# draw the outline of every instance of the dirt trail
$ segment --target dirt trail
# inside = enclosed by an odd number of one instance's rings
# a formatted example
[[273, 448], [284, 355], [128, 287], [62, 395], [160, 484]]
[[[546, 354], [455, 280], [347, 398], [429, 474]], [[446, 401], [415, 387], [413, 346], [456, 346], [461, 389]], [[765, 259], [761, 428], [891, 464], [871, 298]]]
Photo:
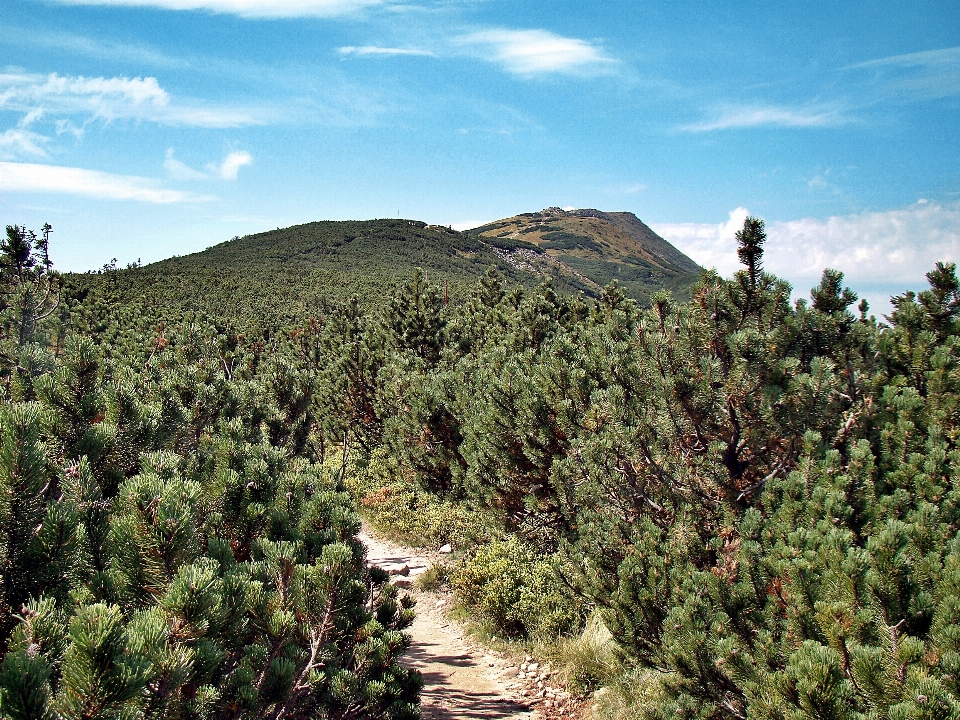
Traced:
[[[418, 670], [423, 674], [422, 710], [424, 720], [455, 720], [477, 718], [507, 720], [536, 720], [540, 716], [530, 704], [511, 693], [506, 687], [517, 674], [518, 668], [511, 661], [472, 642], [459, 624], [446, 617], [447, 600], [444, 596], [409, 588], [409, 592], [417, 599], [416, 619], [409, 631], [413, 643], [402, 663]], [[414, 577], [427, 568], [436, 557], [391, 543], [377, 536], [365, 525], [360, 537], [368, 548], [368, 562], [393, 573], [399, 585], [408, 585]], [[397, 573], [405, 567], [407, 574]]]

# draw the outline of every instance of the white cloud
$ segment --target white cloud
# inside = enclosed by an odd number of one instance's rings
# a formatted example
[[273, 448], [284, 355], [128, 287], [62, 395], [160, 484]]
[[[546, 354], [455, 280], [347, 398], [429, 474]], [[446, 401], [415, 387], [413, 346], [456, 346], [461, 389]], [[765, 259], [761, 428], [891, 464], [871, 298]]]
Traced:
[[252, 157], [247, 151], [234, 151], [228, 154], [220, 164], [209, 163], [205, 166], [210, 174], [196, 170], [175, 158], [173, 148], [168, 148], [163, 165], [170, 178], [184, 181], [209, 179], [213, 176], [225, 180], [236, 180], [240, 167], [252, 164]]
[[[797, 289], [803, 292], [819, 280], [823, 270], [829, 267], [843, 272], [852, 287], [896, 287], [921, 289], [926, 287], [925, 275], [937, 261], [960, 261], [960, 204], [946, 205], [924, 200], [902, 209], [830, 217], [826, 219], [806, 218], [786, 222], [776, 221], [767, 224], [768, 239], [764, 259], [765, 269], [791, 281]], [[741, 267], [737, 259], [735, 234], [742, 226], [748, 210], [740, 207], [730, 213], [728, 222], [715, 224], [684, 223], [650, 225], [656, 232], [705, 267], [715, 267], [722, 275], [729, 276]]]
[[731, 276], [740, 266], [737, 259], [735, 233], [742, 228], [744, 220], [749, 214], [749, 210], [739, 207], [729, 213], [729, 218], [727, 222], [715, 224], [699, 223], [662, 223], [649, 225], [653, 230], [702, 266], [708, 268], [714, 268], [724, 276]]
[[425, 50], [413, 48], [382, 47], [380, 46], [345, 46], [338, 48], [338, 52], [343, 55], [372, 56], [382, 57], [401, 56], [415, 56], [436, 57], [435, 53]]
[[579, 75], [595, 75], [611, 72], [616, 62], [605, 55], [600, 48], [584, 40], [565, 37], [543, 30], [490, 29], [467, 34], [454, 39], [455, 44], [474, 49], [482, 58], [501, 65], [506, 71], [519, 76], [529, 77], [552, 73], [561, 73]]
[[29, 112], [18, 122], [18, 127], [25, 128], [36, 122], [42, 118], [44, 114], [43, 108], [35, 108]]
[[0, 135], [0, 157], [13, 157], [19, 154], [23, 154], [46, 157], [47, 153], [42, 145], [49, 142], [50, 138], [28, 130], [20, 129], [8, 129]]
[[57, 136], [67, 133], [71, 134], [78, 139], [82, 137], [85, 131], [86, 123], [82, 126], [78, 126], [68, 119], [60, 119], [54, 122], [56, 130]]
[[469, 230], [486, 225], [494, 220], [465, 220], [451, 223], [437, 223], [440, 224], [447, 224], [454, 230], [461, 232]]
[[235, 180], [238, 174], [239, 168], [252, 163], [252, 157], [248, 152], [242, 151], [234, 151], [227, 155], [219, 166], [207, 166], [211, 171], [216, 173], [221, 178], [225, 180]]
[[727, 107], [720, 110], [713, 119], [681, 127], [680, 129], [689, 132], [706, 132], [719, 130], [767, 126], [805, 128], [835, 126], [849, 122], [838, 109], [812, 108], [799, 109], [770, 106], [754, 106]]
[[212, 107], [190, 102], [174, 102], [154, 77], [135, 77], [89, 78], [81, 76], [62, 76], [55, 73], [44, 75], [28, 73], [0, 73], [0, 108], [33, 113], [42, 107], [44, 114], [63, 115], [80, 114], [109, 121], [123, 118], [152, 121], [163, 124], [221, 128], [257, 124], [261, 121], [248, 111], [224, 107]]
[[206, 201], [216, 199], [194, 193], [162, 188], [156, 180], [134, 176], [119, 175], [78, 168], [26, 163], [0, 162], [0, 192], [40, 192], [77, 195], [115, 200], [128, 200], [159, 204]]
[[60, 4], [142, 7], [151, 7], [172, 10], [201, 10], [210, 12], [236, 15], [247, 18], [329, 17], [353, 13], [361, 9], [382, 4], [382, 0], [59, 0]]

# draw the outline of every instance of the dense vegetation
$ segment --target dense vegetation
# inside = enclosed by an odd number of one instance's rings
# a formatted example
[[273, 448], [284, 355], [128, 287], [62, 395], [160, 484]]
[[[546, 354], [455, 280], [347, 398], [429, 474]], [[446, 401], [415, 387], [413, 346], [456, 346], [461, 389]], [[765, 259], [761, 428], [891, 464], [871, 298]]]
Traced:
[[685, 304], [661, 291], [645, 309], [611, 285], [595, 303], [550, 286], [512, 287], [491, 270], [458, 302], [446, 302], [444, 288], [418, 272], [390, 299], [368, 310], [357, 299], [285, 327], [267, 324], [257, 307], [272, 301], [260, 294], [227, 322], [181, 307], [165, 319], [163, 306], [143, 302], [153, 281], [139, 271], [108, 272], [67, 282], [57, 310], [45, 290], [59, 282], [42, 261], [18, 270], [13, 230], [4, 248], [3, 366], [6, 400], [0, 426], [3, 663], [0, 667], [0, 712], [9, 717], [226, 716], [406, 717], [412, 714], [417, 680], [395, 666], [410, 608], [364, 572], [347, 487], [373, 518], [426, 543], [453, 542], [460, 554], [449, 581], [463, 602], [503, 637], [573, 636], [596, 621], [608, 628], [631, 693], [628, 716], [711, 718], [960, 718], [960, 286], [953, 265], [938, 264], [928, 275], [930, 289], [894, 298], [894, 312], [881, 324], [830, 269], [807, 301], [791, 302], [789, 285], [763, 271], [764, 223], [749, 217], [738, 237], [744, 269], [729, 280], [705, 271]]
[[129, 335], [96, 333], [103, 304], [84, 307], [56, 302], [62, 280], [50, 268], [44, 243], [22, 228], [8, 227], [0, 258], [3, 285], [0, 438], [0, 715], [18, 720], [64, 718], [412, 718], [418, 715], [419, 676], [398, 666], [397, 659], [409, 643], [402, 630], [412, 619], [411, 602], [364, 565], [364, 548], [355, 537], [360, 524], [335, 472], [312, 458], [294, 424], [286, 423], [290, 388], [276, 383], [292, 365], [258, 345], [241, 346], [202, 323], [188, 320], [155, 333], [146, 344]]
[[[249, 330], [254, 319], [258, 330], [290, 329], [302, 324], [305, 318], [323, 316], [356, 298], [364, 310], [376, 309], [419, 269], [446, 292], [449, 301], [461, 302], [469, 293], [474, 281], [491, 266], [496, 266], [508, 282], [534, 287], [544, 278], [517, 268], [496, 252], [516, 249], [517, 245], [483, 242], [473, 235], [409, 220], [377, 220], [360, 222], [319, 222], [236, 238], [201, 252], [119, 272], [111, 265], [98, 274], [69, 276], [68, 283], [74, 295], [93, 291], [112, 308], [138, 303], [154, 322], [169, 321], [191, 311], [203, 311], [221, 324], [229, 322]], [[596, 287], [562, 275], [553, 267], [542, 268], [562, 293], [595, 292]], [[111, 289], [108, 293], [99, 275], [109, 273]]]
[[[431, 282], [443, 289], [448, 301], [458, 305], [466, 299], [478, 277], [491, 267], [496, 267], [504, 282], [532, 289], [547, 279], [561, 294], [597, 297], [611, 280], [619, 279], [629, 296], [646, 304], [652, 291], [667, 286], [684, 296], [696, 278], [697, 266], [645, 227], [642, 242], [685, 260], [681, 272], [666, 273], [645, 259], [628, 255], [622, 258], [612, 250], [585, 258], [563, 254], [563, 265], [535, 245], [513, 237], [482, 237], [474, 232], [463, 233], [415, 221], [386, 219], [369, 221], [318, 222], [235, 238], [201, 252], [119, 272], [114, 264], [106, 266], [100, 274], [68, 276], [68, 291], [75, 296], [95, 290], [101, 299], [113, 308], [139, 304], [154, 322], [170, 322], [190, 311], [203, 311], [219, 323], [234, 323], [249, 331], [253, 319], [257, 330], [291, 329], [303, 324], [305, 318], [327, 315], [356, 297], [364, 311], [376, 310], [420, 269]], [[111, 292], [107, 292], [99, 275], [110, 273]], [[642, 252], [642, 246], [632, 240], [633, 252]]]

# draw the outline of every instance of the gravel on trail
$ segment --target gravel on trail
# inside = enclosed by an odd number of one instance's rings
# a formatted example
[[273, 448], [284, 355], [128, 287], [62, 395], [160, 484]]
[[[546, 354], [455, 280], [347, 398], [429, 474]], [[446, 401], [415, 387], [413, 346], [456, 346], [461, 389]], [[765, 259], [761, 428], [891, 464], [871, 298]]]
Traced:
[[423, 720], [455, 720], [478, 718], [500, 720], [539, 720], [544, 717], [538, 706], [546, 702], [541, 698], [522, 697], [523, 688], [516, 681], [520, 667], [515, 659], [485, 648], [473, 641], [457, 622], [447, 617], [448, 597], [436, 593], [419, 591], [414, 588], [414, 579], [429, 567], [440, 555], [411, 549], [386, 541], [365, 525], [359, 537], [367, 547], [367, 562], [391, 573], [391, 580], [405, 589], [416, 599], [416, 619], [408, 631], [413, 643], [401, 661], [405, 666], [419, 670], [423, 674], [422, 713]]

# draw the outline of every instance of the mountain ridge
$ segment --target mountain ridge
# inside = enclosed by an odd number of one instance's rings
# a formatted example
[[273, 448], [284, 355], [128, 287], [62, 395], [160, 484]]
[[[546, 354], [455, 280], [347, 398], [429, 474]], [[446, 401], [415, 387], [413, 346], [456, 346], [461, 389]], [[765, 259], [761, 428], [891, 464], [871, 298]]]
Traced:
[[615, 278], [629, 295], [643, 302], [654, 288], [665, 287], [681, 294], [695, 279], [701, 269], [696, 263], [656, 233], [631, 212], [608, 212], [590, 208], [570, 210], [552, 207], [533, 213], [526, 213], [488, 223], [469, 231], [492, 243], [511, 241], [546, 254], [593, 282], [604, 285]]
[[[109, 273], [130, 292], [140, 294], [147, 307], [182, 312], [201, 310], [217, 317], [249, 316], [252, 306], [263, 312], [263, 297], [270, 298], [266, 311], [282, 325], [295, 324], [299, 318], [323, 314], [355, 297], [364, 307], [374, 307], [390, 297], [418, 271], [425, 271], [430, 281], [444, 285], [444, 293], [453, 304], [465, 298], [489, 267], [497, 268], [507, 285], [533, 287], [549, 280], [559, 292], [597, 298], [611, 281], [617, 280], [626, 295], [646, 306], [651, 294], [664, 287], [685, 299], [700, 267], [630, 213], [606, 213], [593, 209], [571, 212], [550, 208], [461, 232], [415, 220], [317, 221], [234, 238], [193, 254], [174, 257], [137, 268]], [[76, 281], [85, 284], [82, 274]]]

